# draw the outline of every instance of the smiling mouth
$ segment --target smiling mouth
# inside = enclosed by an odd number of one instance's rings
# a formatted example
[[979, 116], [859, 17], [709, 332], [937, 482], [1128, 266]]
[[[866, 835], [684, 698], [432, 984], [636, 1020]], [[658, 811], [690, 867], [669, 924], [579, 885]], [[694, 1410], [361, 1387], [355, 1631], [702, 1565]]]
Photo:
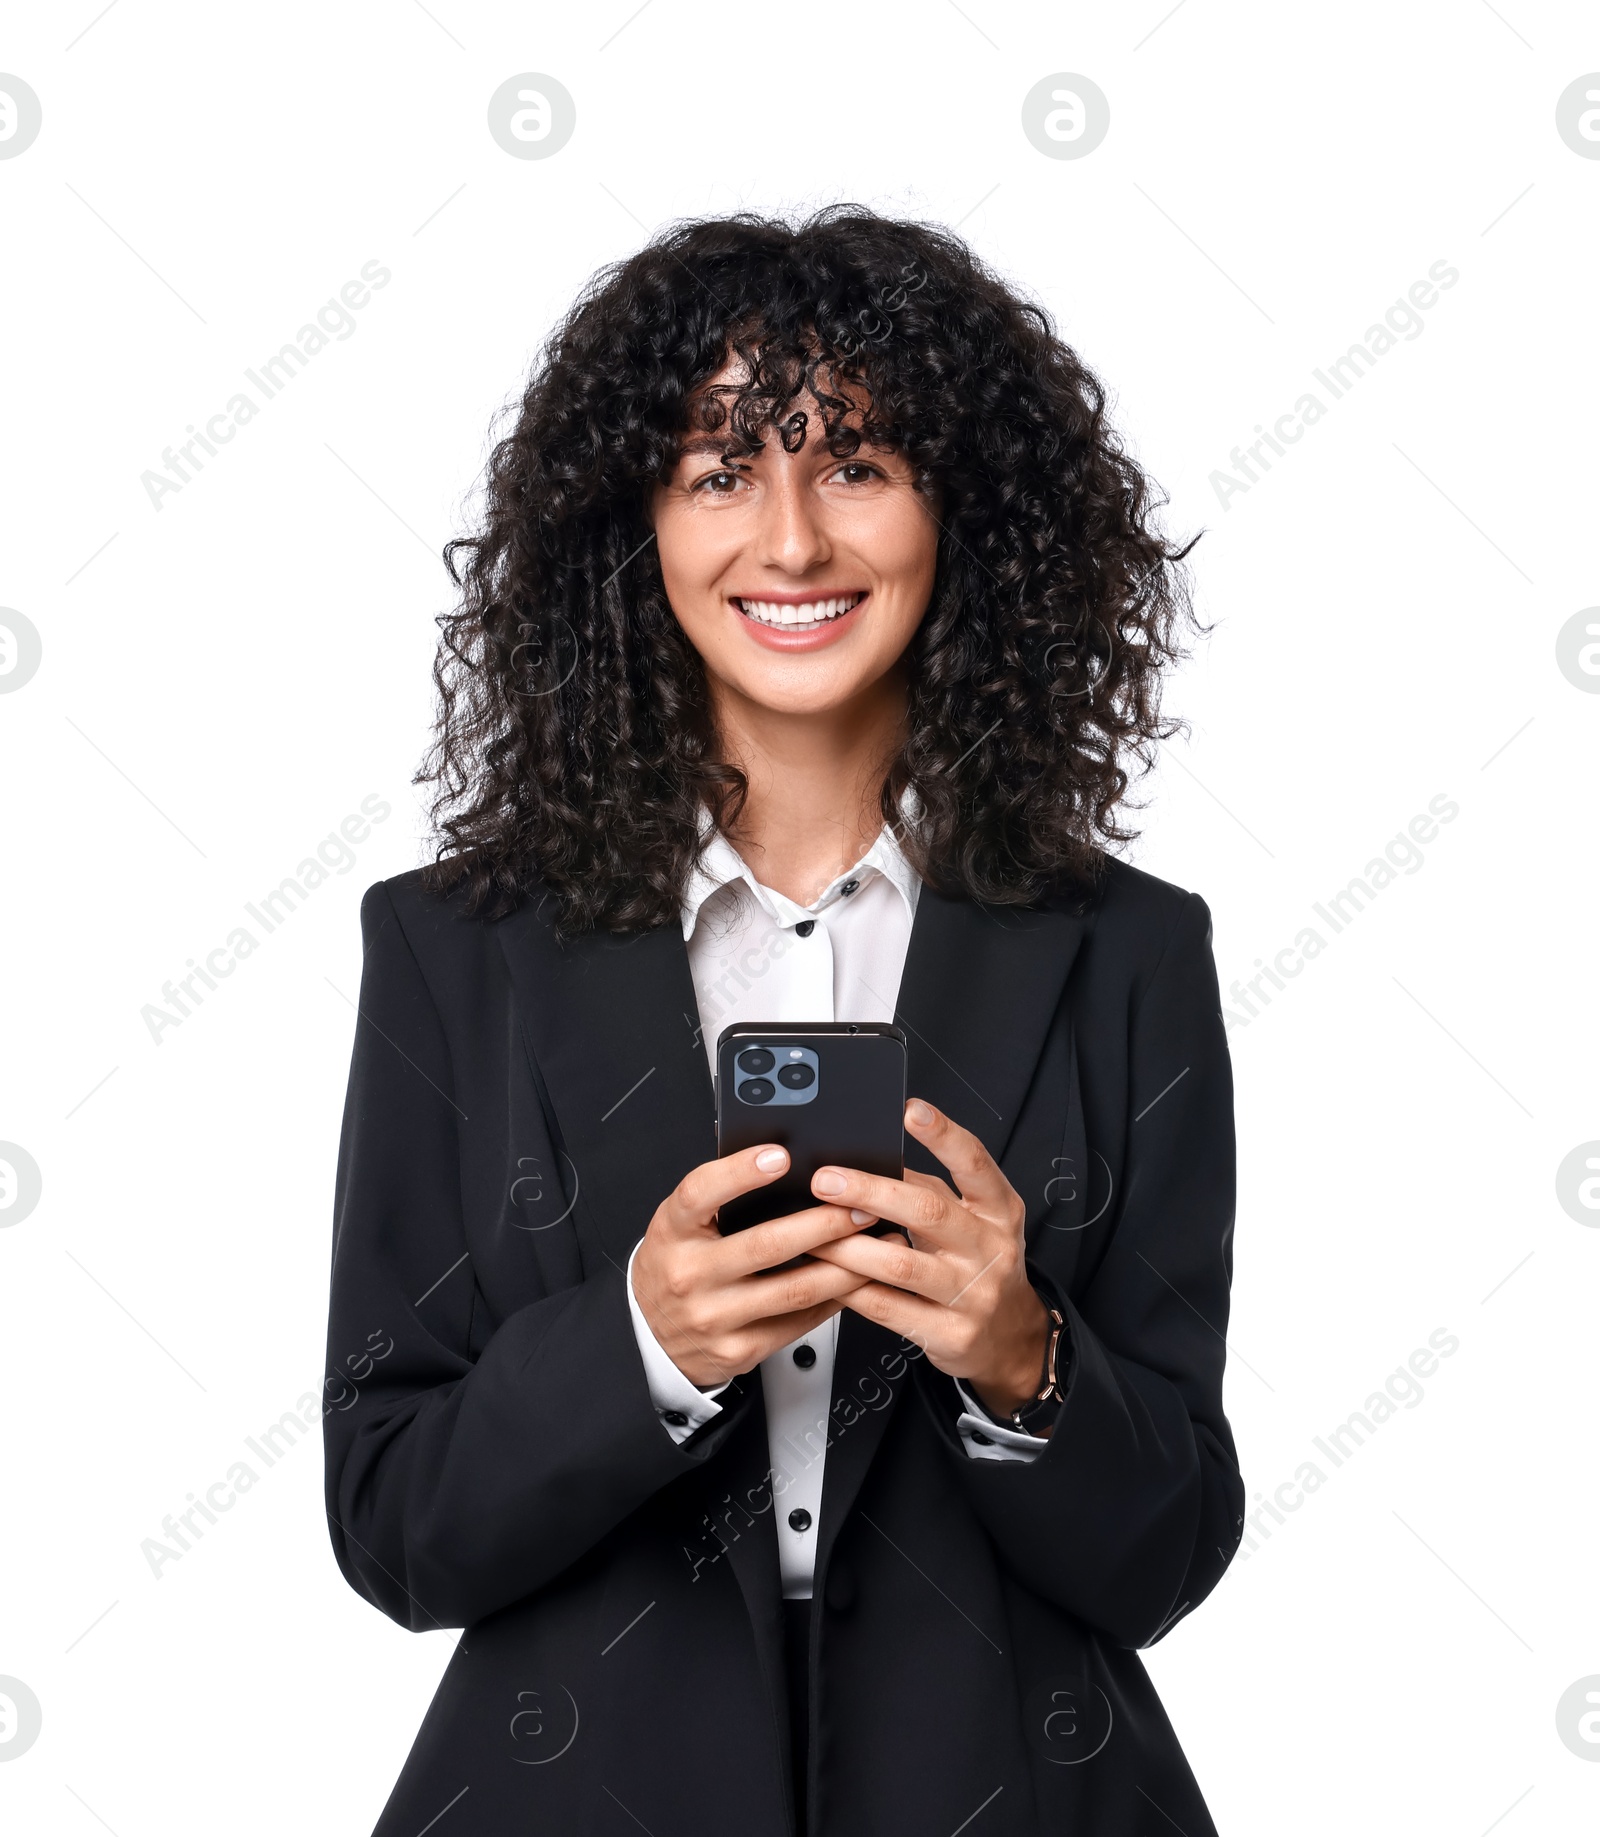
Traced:
[[775, 628], [792, 630], [815, 629], [853, 610], [866, 596], [864, 591], [793, 604], [734, 597], [733, 603], [745, 617]]

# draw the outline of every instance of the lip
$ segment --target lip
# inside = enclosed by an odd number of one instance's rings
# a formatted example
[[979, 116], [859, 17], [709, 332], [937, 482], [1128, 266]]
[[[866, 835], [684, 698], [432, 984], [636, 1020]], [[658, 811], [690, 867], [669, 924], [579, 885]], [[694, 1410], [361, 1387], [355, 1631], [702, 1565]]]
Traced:
[[[763, 592], [756, 594], [729, 596], [730, 609], [743, 631], [764, 648], [782, 652], [804, 652], [823, 648], [842, 638], [859, 619], [870, 598], [870, 590], [848, 589], [831, 593], [814, 589], [804, 592]], [[757, 599], [774, 604], [807, 604], [823, 599], [841, 597], [848, 591], [860, 591], [861, 597], [849, 611], [807, 630], [769, 626], [744, 614], [737, 602], [742, 599]]]

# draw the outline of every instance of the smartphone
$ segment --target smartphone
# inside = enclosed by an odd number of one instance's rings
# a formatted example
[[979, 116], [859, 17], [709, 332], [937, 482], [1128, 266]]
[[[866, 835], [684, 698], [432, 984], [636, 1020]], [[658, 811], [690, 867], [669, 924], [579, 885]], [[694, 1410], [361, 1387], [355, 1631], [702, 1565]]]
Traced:
[[904, 1178], [903, 1133], [907, 1069], [904, 1032], [890, 1023], [738, 1024], [725, 1028], [718, 1038], [716, 1090], [718, 1156], [723, 1157], [759, 1144], [776, 1143], [789, 1149], [790, 1167], [780, 1179], [739, 1197], [720, 1208], [717, 1224], [724, 1235], [823, 1203], [811, 1190], [812, 1177], [824, 1165], [838, 1165], [897, 1179]]

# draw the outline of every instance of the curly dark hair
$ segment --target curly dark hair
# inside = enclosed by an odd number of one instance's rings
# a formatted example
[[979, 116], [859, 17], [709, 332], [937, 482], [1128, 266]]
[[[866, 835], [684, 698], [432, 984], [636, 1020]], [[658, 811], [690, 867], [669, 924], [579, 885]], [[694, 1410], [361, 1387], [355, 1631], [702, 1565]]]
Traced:
[[[435, 740], [414, 782], [433, 786], [434, 860], [422, 873], [439, 890], [470, 877], [466, 910], [498, 918], [535, 891], [554, 896], [560, 933], [651, 929], [675, 917], [700, 845], [700, 809], [731, 832], [748, 791], [743, 774], [721, 756], [702, 662], [671, 612], [647, 508], [689, 434], [726, 428], [728, 457], [756, 452], [770, 428], [791, 452], [805, 441], [804, 395], [839, 458], [868, 441], [900, 451], [940, 522], [933, 595], [904, 660], [909, 696], [904, 744], [882, 784], [881, 808], [921, 878], [943, 891], [1001, 905], [1093, 897], [1109, 844], [1136, 836], [1117, 822], [1133, 761], [1148, 772], [1158, 743], [1186, 727], [1159, 714], [1162, 671], [1179, 656], [1178, 621], [1194, 620], [1184, 556], [1151, 527], [1156, 494], [1106, 421], [1106, 391], [1037, 305], [1021, 298], [950, 231], [841, 204], [794, 223], [746, 213], [680, 224], [596, 277], [551, 337], [529, 379], [513, 428], [491, 451], [478, 529], [443, 550], [460, 603], [440, 619]], [[704, 390], [732, 356], [743, 361], [744, 386]], [[902, 831], [900, 797], [910, 785], [917, 815]]]

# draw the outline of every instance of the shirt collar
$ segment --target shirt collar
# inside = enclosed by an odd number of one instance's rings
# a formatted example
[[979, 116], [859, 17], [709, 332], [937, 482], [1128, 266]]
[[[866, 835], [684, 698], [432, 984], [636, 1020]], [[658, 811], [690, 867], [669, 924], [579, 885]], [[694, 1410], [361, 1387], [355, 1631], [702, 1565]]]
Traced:
[[[761, 907], [780, 924], [791, 924], [833, 902], [843, 881], [861, 877], [864, 870], [876, 869], [896, 887], [914, 920], [921, 882], [890, 827], [885, 825], [870, 848], [854, 866], [840, 874], [810, 907], [802, 907], [775, 890], [763, 887], [732, 843], [714, 827], [709, 811], [702, 804], [700, 812], [701, 853], [693, 869], [680, 907], [684, 941], [691, 939], [701, 910], [708, 899], [722, 888], [742, 878]], [[909, 785], [900, 799], [901, 827], [913, 820], [918, 803]]]

